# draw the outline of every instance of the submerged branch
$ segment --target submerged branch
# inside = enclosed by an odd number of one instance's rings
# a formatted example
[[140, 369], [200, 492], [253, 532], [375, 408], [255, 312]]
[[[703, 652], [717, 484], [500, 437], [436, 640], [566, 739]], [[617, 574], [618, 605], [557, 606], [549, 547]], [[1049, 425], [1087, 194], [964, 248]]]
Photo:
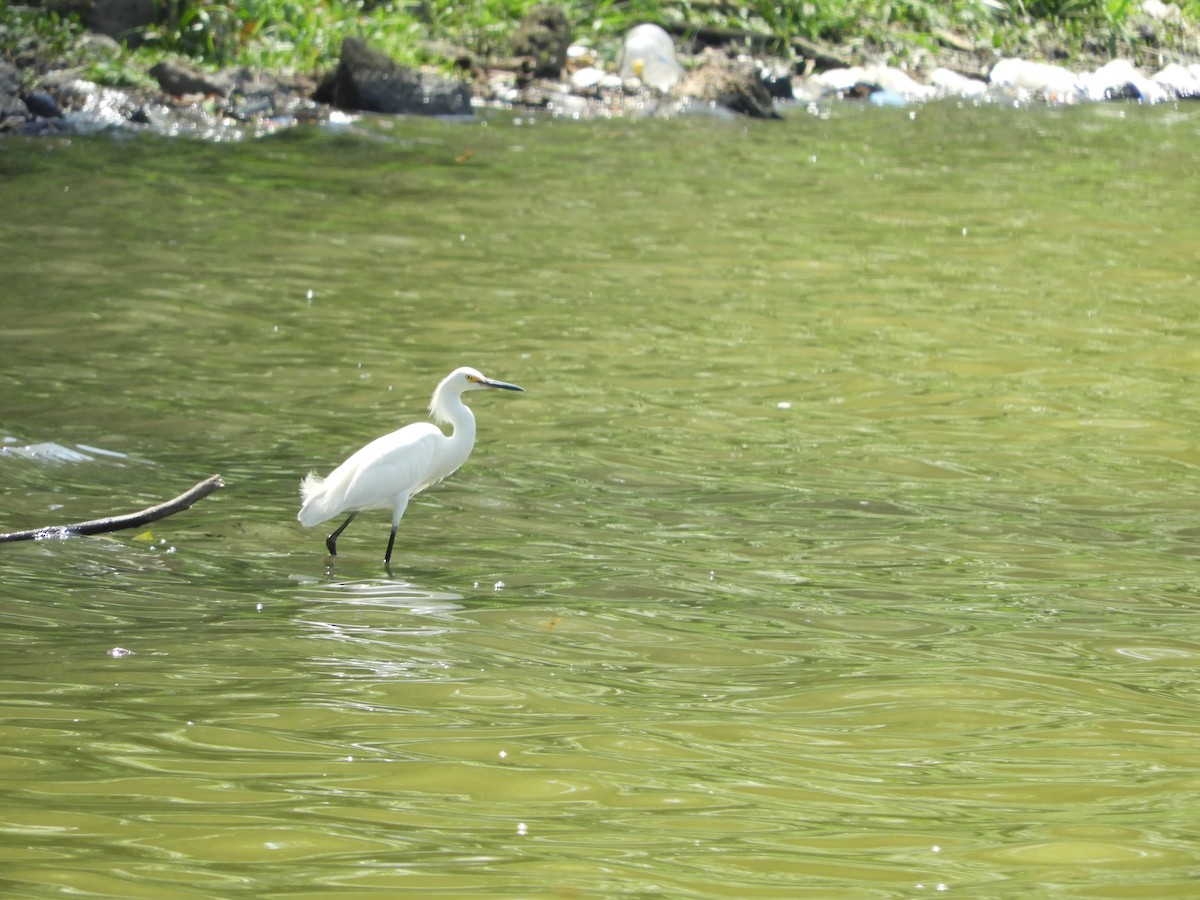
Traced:
[[220, 475], [213, 475], [171, 500], [133, 513], [108, 517], [72, 524], [53, 526], [45, 526], [41, 528], [10, 533], [0, 533], [0, 543], [51, 538], [63, 538], [74, 535], [91, 535], [138, 527], [187, 509], [197, 501], [225, 486]]

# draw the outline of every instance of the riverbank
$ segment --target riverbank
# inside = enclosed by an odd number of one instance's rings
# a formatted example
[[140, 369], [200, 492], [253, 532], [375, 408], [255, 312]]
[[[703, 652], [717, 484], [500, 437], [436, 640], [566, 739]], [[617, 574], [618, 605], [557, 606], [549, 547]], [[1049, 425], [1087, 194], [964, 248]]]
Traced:
[[1119, 100], [1153, 103], [1200, 98], [1200, 28], [1177, 7], [1147, 0], [1123, 27], [1121, 42], [1100, 34], [1079, 36], [1033, 26], [1012, 43], [1028, 50], [1028, 55], [1007, 55], [967, 27], [852, 36], [835, 45], [747, 29], [674, 21], [664, 28], [649, 22], [609, 38], [578, 32], [561, 7], [533, 7], [502, 45], [486, 49], [426, 40], [423, 53], [438, 65], [407, 65], [379, 47], [353, 37], [343, 41], [336, 59], [308, 72], [289, 67], [219, 66], [171, 55], [136, 54], [110, 36], [91, 30], [70, 30], [53, 40], [8, 22], [0, 28], [0, 133], [38, 135], [129, 129], [222, 140], [257, 136], [304, 124], [341, 124], [360, 113], [466, 115], [485, 109], [507, 108], [574, 117], [706, 114], [774, 118], [846, 101], [898, 106], [949, 97], [976, 102], [1074, 103]]

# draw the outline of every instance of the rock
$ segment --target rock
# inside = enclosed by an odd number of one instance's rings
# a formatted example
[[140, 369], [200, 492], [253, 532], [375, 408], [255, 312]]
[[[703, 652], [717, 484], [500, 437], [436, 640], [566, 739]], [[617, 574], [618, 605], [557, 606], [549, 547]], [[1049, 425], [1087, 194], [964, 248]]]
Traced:
[[846, 89], [839, 91], [840, 99], [859, 101], [860, 100], [868, 100], [876, 94], [885, 91], [880, 85], [871, 82], [861, 81], [856, 81]]
[[929, 85], [922, 84], [916, 81], [905, 72], [897, 68], [883, 65], [876, 65], [868, 69], [871, 79], [878, 83], [883, 91], [898, 95], [908, 101], [924, 101], [932, 99], [936, 94], [936, 89]]
[[1088, 98], [1094, 100], [1106, 100], [1129, 99], [1150, 102], [1156, 102], [1166, 99], [1169, 92], [1160, 84], [1142, 74], [1127, 60], [1117, 59], [1107, 63], [1094, 72], [1080, 76], [1080, 83]]
[[8, 130], [14, 127], [18, 127], [30, 118], [30, 114], [25, 104], [18, 96], [9, 94], [0, 94], [0, 130]]
[[29, 117], [29, 111], [20, 95], [22, 82], [21, 71], [11, 63], [0, 60], [0, 130], [8, 130], [21, 127]]
[[22, 99], [30, 114], [44, 118], [61, 118], [62, 110], [52, 96], [45, 91], [37, 90], [24, 95]]
[[1048, 102], [1069, 103], [1086, 101], [1125, 100], [1154, 103], [1178, 96], [1177, 92], [1159, 79], [1146, 77], [1129, 60], [1115, 59], [1091, 72], [1076, 73], [1060, 67], [1038, 62], [1013, 59], [1005, 59], [997, 63], [990, 73], [989, 80], [994, 87], [1021, 95], [1029, 95]]
[[604, 79], [606, 73], [595, 67], [589, 66], [577, 70], [570, 75], [570, 83], [573, 89], [585, 91], [590, 90], [598, 86]]
[[826, 95], [849, 101], [865, 101], [873, 106], [882, 107], [905, 107], [911, 102], [909, 98], [899, 92], [886, 88], [875, 82], [857, 81], [849, 87], [834, 91]]
[[804, 92], [810, 99], [830, 95], [842, 96], [853, 89], [854, 85], [860, 81], [860, 70], [853, 70], [849, 68], [834, 68], [811, 76], [804, 82]]
[[1187, 99], [1200, 97], [1200, 64], [1194, 64], [1187, 66], [1177, 63], [1171, 63], [1154, 75], [1153, 79], [1171, 95], [1180, 99]]
[[638, 79], [645, 84], [663, 93], [670, 91], [682, 78], [683, 70], [677, 59], [673, 40], [661, 27], [651, 24], [643, 24], [635, 27], [625, 37], [618, 61], [618, 73], [623, 80]]
[[79, 37], [77, 45], [81, 52], [94, 59], [116, 59], [122, 52], [120, 43], [108, 35], [96, 33], [87, 33]]
[[931, 85], [943, 96], [954, 97], [975, 98], [984, 96], [987, 92], [987, 84], [981, 80], [968, 77], [947, 68], [939, 67], [932, 72], [930, 78]]
[[312, 81], [301, 75], [270, 72], [244, 67], [221, 73], [231, 81], [226, 112], [236, 120], [246, 122], [252, 121], [256, 118], [303, 115], [315, 112], [315, 106], [310, 98], [315, 86]]
[[596, 64], [597, 58], [595, 50], [589, 46], [582, 44], [572, 44], [568, 46], [566, 54], [568, 65], [577, 67], [582, 66], [591, 66]]
[[156, 79], [166, 94], [180, 96], [192, 94], [219, 95], [223, 96], [228, 93], [229, 85], [225, 79], [213, 76], [178, 60], [163, 60], [149, 70], [149, 74]]
[[65, 79], [44, 82], [45, 86], [56, 92], [58, 101], [64, 109], [63, 117], [72, 129], [81, 133], [91, 133], [102, 130], [127, 125], [137, 115], [139, 107], [127, 93], [82, 79], [73, 78], [67, 73]]
[[[883, 64], [830, 70], [812, 79], [822, 85], [826, 91], [863, 99], [867, 99], [875, 92], [884, 91], [909, 101], [921, 101], [930, 99], [936, 95], [936, 88], [918, 83], [901, 70]], [[869, 86], [869, 90], [864, 91], [861, 85]]]
[[93, 31], [119, 41], [124, 41], [131, 47], [136, 47], [142, 43], [144, 32], [157, 21], [157, 0], [94, 0], [84, 17], [87, 25]]
[[315, 90], [314, 99], [343, 109], [395, 114], [471, 115], [471, 90], [466, 83], [419, 72], [400, 66], [385, 54], [370, 47], [360, 39], [346, 38], [343, 43], [338, 68]]
[[510, 52], [514, 57], [527, 57], [533, 60], [532, 76], [544, 78], [558, 78], [566, 64], [568, 49], [571, 44], [570, 28], [565, 13], [561, 7], [550, 5], [536, 5], [529, 11], [519, 25], [511, 41]]
[[21, 70], [11, 63], [0, 59], [0, 95], [16, 95], [20, 93], [22, 85]]
[[718, 51], [705, 51], [700, 62], [677, 87], [675, 93], [681, 97], [713, 103], [737, 113], [752, 117], [777, 119], [782, 117], [774, 110], [771, 96], [763, 82], [755, 65], [730, 59]]
[[989, 79], [991, 85], [1037, 96], [1048, 101], [1063, 102], [1072, 102], [1078, 99], [1081, 92], [1078, 78], [1068, 70], [1050, 64], [1016, 59], [1002, 59], [990, 70]]
[[769, 70], [760, 70], [760, 79], [771, 97], [776, 100], [790, 100], [795, 99], [792, 82], [790, 75], [777, 73]]

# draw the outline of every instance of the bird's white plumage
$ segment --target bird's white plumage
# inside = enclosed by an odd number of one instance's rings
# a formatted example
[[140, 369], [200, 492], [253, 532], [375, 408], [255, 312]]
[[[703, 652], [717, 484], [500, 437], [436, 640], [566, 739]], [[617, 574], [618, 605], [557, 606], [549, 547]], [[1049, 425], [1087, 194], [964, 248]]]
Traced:
[[410, 498], [450, 474], [466, 460], [466, 454], [453, 465], [438, 465], [440, 444], [451, 440], [432, 423], [414, 423], [392, 433], [378, 438], [358, 450], [324, 479], [311, 472], [302, 482], [301, 493], [304, 502], [298, 517], [302, 525], [311, 526], [345, 512], [395, 507], [401, 493]]
[[[475, 369], [462, 366], [440, 382], [433, 395], [429, 409], [435, 421], [453, 426], [451, 434], [445, 434], [436, 426], [427, 422], [414, 423], [370, 442], [352, 455], [325, 478], [311, 472], [301, 483], [302, 506], [297, 518], [303, 526], [312, 526], [340, 514], [383, 508], [392, 509], [392, 537], [411, 497], [450, 475], [464, 463], [470, 454], [475, 438], [475, 421], [470, 409], [462, 403], [461, 395], [466, 391], [489, 388], [522, 391], [518, 386], [488, 379]], [[331, 553], [335, 552], [335, 540], [345, 524], [326, 540]], [[390, 559], [391, 545], [390, 541], [385, 561]]]

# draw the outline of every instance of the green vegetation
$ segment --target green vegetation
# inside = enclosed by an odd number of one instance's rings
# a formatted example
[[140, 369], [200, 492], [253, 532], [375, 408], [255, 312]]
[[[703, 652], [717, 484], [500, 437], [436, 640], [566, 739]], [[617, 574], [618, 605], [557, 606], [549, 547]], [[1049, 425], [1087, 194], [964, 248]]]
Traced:
[[[88, 67], [93, 78], [110, 83], [137, 82], [149, 66], [165, 55], [185, 56], [212, 68], [235, 64], [307, 72], [328, 67], [336, 58], [343, 37], [359, 34], [404, 63], [443, 63], [461, 47], [482, 58], [505, 55], [506, 42], [533, 0], [237, 0], [162, 0], [162, 19], [114, 56], [86, 55], [79, 47], [81, 0], [45, 0], [39, 8], [0, 4], [0, 54], [12, 59], [30, 53]], [[1136, 56], [1143, 36], [1135, 30], [1142, 0], [815, 0], [782, 2], [763, 0], [571, 0], [563, 5], [576, 37], [610, 53], [625, 29], [644, 21], [718, 29], [752, 36], [758, 48], [786, 57], [799, 39], [871, 57], [898, 60], [935, 48], [950, 33], [1005, 54], [1031, 56], [1085, 51]], [[1161, 26], [1154, 39], [1160, 46], [1186, 34], [1182, 26]], [[1200, 21], [1200, 0], [1181, 0], [1185, 20]], [[1195, 55], [1197, 47], [1182, 47], [1185, 54]]]

